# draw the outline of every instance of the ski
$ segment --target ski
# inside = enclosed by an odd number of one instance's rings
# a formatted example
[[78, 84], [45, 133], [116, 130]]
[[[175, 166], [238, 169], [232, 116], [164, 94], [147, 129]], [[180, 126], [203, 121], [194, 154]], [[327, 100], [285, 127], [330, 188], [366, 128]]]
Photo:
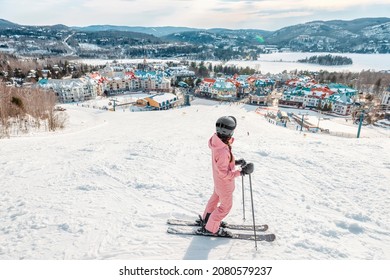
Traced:
[[[201, 226], [200, 221], [201, 220], [188, 221], [190, 220], [172, 219], [168, 219], [166, 223], [170, 225], [189, 226]], [[231, 224], [223, 222], [221, 225], [221, 227], [234, 230], [253, 230], [253, 226], [251, 225], [245, 225]], [[264, 224], [262, 225], [256, 225], [256, 228], [255, 226], [256, 231], [267, 231], [268, 229], [268, 225]]]
[[273, 234], [256, 234], [256, 236], [254, 234], [244, 233], [240, 233], [230, 232], [229, 230], [229, 235], [222, 235], [224, 236], [218, 235], [214, 235], [210, 233], [204, 233], [196, 230], [200, 228], [196, 228], [190, 229], [190, 228], [183, 226], [185, 227], [168, 227], [167, 232], [167, 233], [171, 234], [186, 235], [205, 236], [207, 237], [226, 238], [233, 239], [248, 240], [255, 241], [255, 236], [257, 241], [262, 241], [273, 242], [275, 239], [277, 237]]

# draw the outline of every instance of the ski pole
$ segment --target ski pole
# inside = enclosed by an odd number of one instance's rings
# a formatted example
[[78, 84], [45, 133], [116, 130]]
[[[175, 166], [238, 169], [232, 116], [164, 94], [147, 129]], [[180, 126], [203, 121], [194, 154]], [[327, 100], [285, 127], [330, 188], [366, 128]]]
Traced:
[[245, 206], [244, 191], [244, 177], [242, 174], [242, 193], [243, 209], [243, 221], [244, 221], [246, 220], [245, 215]]
[[252, 185], [251, 178], [251, 174], [249, 174], [249, 181], [251, 197], [252, 211], [253, 227], [254, 231], [255, 243], [255, 247], [257, 251], [257, 238], [256, 233], [255, 218], [254, 209], [253, 196]]

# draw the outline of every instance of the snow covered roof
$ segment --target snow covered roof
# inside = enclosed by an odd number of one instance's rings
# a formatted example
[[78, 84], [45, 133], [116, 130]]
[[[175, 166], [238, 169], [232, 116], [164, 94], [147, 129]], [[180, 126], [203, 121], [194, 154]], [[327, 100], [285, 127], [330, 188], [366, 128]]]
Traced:
[[341, 84], [338, 84], [332, 83], [328, 85], [329, 89], [335, 92], [341, 93], [345, 93], [344, 92], [349, 94], [349, 96], [353, 95], [357, 93], [357, 90], [349, 87], [345, 85]]
[[82, 87], [86, 85], [96, 84], [97, 81], [91, 79], [85, 78], [79, 78], [77, 79], [65, 79], [67, 80], [59, 79], [42, 79], [39, 81], [39, 85], [43, 87], [56, 89], [57, 88], [70, 88], [70, 89], [78, 87]]
[[214, 83], [213, 88], [221, 90], [235, 90], [236, 88], [236, 86], [231, 82], [222, 80], [218, 80]]
[[175, 95], [171, 93], [163, 93], [165, 94], [160, 94], [149, 97], [159, 103], [161, 103], [167, 101], [173, 101], [176, 97], [177, 99], [176, 95]]
[[144, 79], [151, 78], [156, 76], [156, 72], [154, 71], [150, 71], [136, 70], [135, 73], [136, 76], [142, 79]]
[[333, 102], [337, 102], [342, 103], [348, 105], [353, 103], [352, 99], [345, 93], [342, 93], [338, 94], [334, 94], [328, 97], [328, 101], [329, 100]]

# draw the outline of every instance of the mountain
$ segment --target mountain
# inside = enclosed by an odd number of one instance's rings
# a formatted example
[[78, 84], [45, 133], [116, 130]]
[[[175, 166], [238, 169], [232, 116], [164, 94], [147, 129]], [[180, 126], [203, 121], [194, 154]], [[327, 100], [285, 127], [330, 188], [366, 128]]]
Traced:
[[323, 36], [330, 36], [337, 37], [337, 35], [342, 36], [346, 34], [350, 35], [352, 34], [357, 35], [361, 35], [363, 30], [373, 28], [380, 26], [387, 26], [390, 22], [390, 18], [364, 18], [348, 21], [339, 20], [325, 21], [314, 21], [302, 24], [295, 25], [286, 27], [278, 30], [272, 33], [268, 38], [270, 40], [272, 39], [278, 42], [283, 40], [287, 40], [293, 38], [300, 35]]
[[128, 31], [123, 31], [112, 29], [100, 31], [98, 27], [93, 31], [81, 31], [74, 28], [59, 24], [51, 26], [24, 26], [5, 21], [1, 25], [5, 27], [0, 29], [0, 50], [11, 52], [21, 55], [32, 56], [42, 55], [47, 56], [55, 55], [70, 56], [75, 56], [89, 58], [103, 58], [114, 59], [119, 57], [140, 56], [145, 55], [145, 46], [155, 46], [164, 42], [159, 38], [150, 34]]
[[259, 43], [257, 37], [258, 36], [264, 36], [272, 34], [272, 32], [263, 30], [251, 29], [240, 29], [236, 30], [226, 29], [218, 29], [214, 29], [200, 30], [196, 31], [182, 32], [178, 32], [164, 36], [161, 38], [171, 41], [185, 42], [197, 44], [216, 44], [214, 45], [222, 44], [226, 45], [226, 43], [237, 46], [242, 45], [251, 45]]
[[142, 41], [152, 43], [159, 43], [162, 41], [161, 39], [149, 34], [137, 32], [128, 31], [110, 30], [105, 31], [85, 32], [77, 32], [72, 36], [73, 40], [77, 40], [79, 42], [86, 42], [90, 43], [90, 41], [95, 42], [100, 40], [104, 40], [104, 45], [109, 45], [116, 46], [128, 43], [132, 40], [135, 41]]
[[[298, 52], [327, 52], [338, 53], [342, 52], [363, 53], [390, 53], [390, 18], [364, 18], [347, 21], [343, 20], [316, 21], [290, 26], [274, 31], [269, 31], [258, 29], [231, 29], [221, 28], [203, 29], [171, 26], [155, 27], [100, 25], [93, 25], [85, 27], [69, 27], [64, 25], [42, 26], [23, 26], [4, 20], [0, 20], [0, 42], [3, 50], [7, 49], [17, 54], [28, 55], [72, 55], [89, 58], [117, 58], [122, 57], [133, 58], [142, 57], [157, 58], [180, 57], [188, 59], [216, 59], [220, 60], [241, 59], [256, 59], [260, 54], [272, 51], [288, 50]], [[19, 40], [13, 40], [15, 35]]]
[[180, 27], [167, 26], [163, 27], [145, 27], [137, 26], [133, 27], [127, 26], [103, 25], [92, 25], [85, 27], [73, 27], [73, 29], [80, 31], [90, 32], [103, 31], [126, 31], [144, 33], [156, 36], [157, 37], [165, 36], [172, 33], [192, 31], [201, 30], [196, 28]]
[[69, 29], [67, 30], [71, 29], [67, 26], [62, 24], [58, 24], [50, 26], [45, 26], [45, 27], [54, 29], [59, 30], [64, 30]]
[[370, 51], [385, 52], [390, 52], [390, 18], [364, 18], [348, 21], [339, 20], [325, 21], [315, 21], [283, 28], [274, 32], [266, 37], [266, 41], [279, 47], [287, 47], [295, 51], [324, 51], [347, 52], [365, 52]]
[[[348, 21], [338, 20], [324, 21], [324, 23], [332, 25], [336, 25], [342, 28], [344, 28], [352, 32], [358, 32], [364, 28], [366, 28], [370, 26], [375, 26], [380, 25], [385, 23], [389, 23], [390, 19], [388, 18], [382, 17], [380, 18], [362, 18]], [[322, 21], [317, 21], [320, 22]]]
[[19, 26], [19, 25], [3, 19], [0, 19], [0, 29], [9, 28], [15, 28]]

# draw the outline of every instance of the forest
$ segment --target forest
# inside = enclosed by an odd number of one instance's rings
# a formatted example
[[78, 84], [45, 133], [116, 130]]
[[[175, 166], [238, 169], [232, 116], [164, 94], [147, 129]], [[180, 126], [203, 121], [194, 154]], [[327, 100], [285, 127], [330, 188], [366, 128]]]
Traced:
[[333, 55], [327, 54], [329, 55], [312, 56], [308, 58], [298, 60], [298, 62], [303, 63], [307, 63], [323, 65], [329, 66], [346, 65], [350, 65], [353, 63], [352, 59], [347, 57], [335, 55]]

